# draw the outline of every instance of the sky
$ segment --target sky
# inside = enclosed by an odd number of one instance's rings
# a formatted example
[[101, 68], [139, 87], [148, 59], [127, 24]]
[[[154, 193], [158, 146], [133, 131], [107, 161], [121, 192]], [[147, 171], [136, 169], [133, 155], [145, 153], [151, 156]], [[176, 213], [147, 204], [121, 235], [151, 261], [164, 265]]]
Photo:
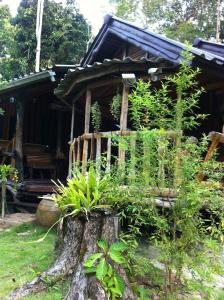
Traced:
[[[93, 28], [93, 33], [95, 33], [96, 34], [103, 23], [103, 18], [105, 14], [110, 13], [111, 13], [111, 7], [108, 2], [108, 0], [76, 0], [77, 4], [79, 7], [81, 12], [86, 18], [89, 21]], [[15, 15], [16, 13], [17, 8], [20, 2], [20, 0], [2, 0], [2, 2], [0, 3], [8, 4], [10, 8], [12, 14]], [[58, 2], [63, 2], [63, 0], [54, 0]]]

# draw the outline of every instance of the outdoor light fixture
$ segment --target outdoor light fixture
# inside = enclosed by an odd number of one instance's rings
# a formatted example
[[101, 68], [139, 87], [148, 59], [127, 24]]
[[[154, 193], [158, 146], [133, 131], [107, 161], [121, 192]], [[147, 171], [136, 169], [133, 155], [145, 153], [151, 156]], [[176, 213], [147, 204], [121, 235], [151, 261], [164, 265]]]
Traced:
[[162, 72], [162, 68], [149, 68], [148, 70], [148, 74], [152, 75], [151, 76], [151, 80], [153, 81], [157, 81], [158, 79], [158, 74], [161, 74]]
[[12, 95], [12, 97], [10, 97], [10, 103], [15, 103], [15, 99]]
[[133, 86], [136, 82], [136, 77], [134, 73], [123, 73], [122, 76], [122, 80], [124, 84], [124, 85], [128, 87], [129, 86]]

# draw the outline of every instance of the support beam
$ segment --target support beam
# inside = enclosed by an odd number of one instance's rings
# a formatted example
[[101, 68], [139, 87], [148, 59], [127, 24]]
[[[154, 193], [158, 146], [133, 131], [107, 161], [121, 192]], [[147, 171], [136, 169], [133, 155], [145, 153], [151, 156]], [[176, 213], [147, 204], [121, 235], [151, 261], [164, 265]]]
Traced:
[[[91, 101], [91, 91], [88, 89], [87, 88], [86, 97], [85, 115], [84, 131], [85, 133], [89, 133], [90, 127], [90, 119]], [[85, 174], [86, 170], [86, 168], [88, 157], [88, 140], [84, 140], [83, 147], [82, 167], [82, 169], [83, 174]]]
[[87, 89], [86, 95], [86, 99], [85, 114], [85, 118], [84, 131], [85, 133], [89, 133], [90, 125], [90, 118], [91, 102], [91, 90]]
[[128, 100], [129, 86], [128, 86], [124, 84], [123, 86], [122, 103], [120, 119], [120, 131], [127, 130], [127, 125], [128, 109]]
[[[122, 136], [122, 131], [126, 131], [127, 130], [127, 126], [128, 108], [128, 100], [129, 86], [125, 84], [123, 84], [122, 104], [121, 108], [120, 123], [120, 128], [121, 134]], [[125, 151], [126, 150], [122, 149], [122, 146], [120, 142], [119, 149], [119, 164], [123, 164], [121, 163], [125, 161]]]
[[72, 107], [72, 111], [71, 122], [71, 129], [70, 136], [70, 140], [72, 143], [74, 136], [74, 120], [75, 110], [75, 106], [73, 103]]
[[56, 157], [59, 158], [63, 156], [62, 151], [62, 113], [63, 112], [59, 111], [57, 113], [57, 142]]
[[23, 101], [17, 101], [16, 104], [16, 112], [17, 116], [16, 129], [15, 139], [16, 139], [15, 145], [16, 157], [16, 167], [19, 173], [19, 179], [22, 180], [23, 180], [24, 176], [23, 171], [23, 131], [24, 113], [24, 106], [25, 106]]

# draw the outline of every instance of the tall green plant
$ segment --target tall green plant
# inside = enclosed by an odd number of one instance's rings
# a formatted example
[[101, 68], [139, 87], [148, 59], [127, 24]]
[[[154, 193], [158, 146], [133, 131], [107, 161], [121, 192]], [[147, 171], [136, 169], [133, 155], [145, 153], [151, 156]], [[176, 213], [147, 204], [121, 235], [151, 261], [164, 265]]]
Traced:
[[17, 171], [13, 166], [9, 165], [0, 165], [0, 178], [1, 182], [2, 196], [2, 205], [1, 214], [3, 219], [5, 216], [6, 197], [6, 186], [8, 178], [11, 177], [13, 181], [14, 179], [16, 182], [17, 178]]
[[[124, 186], [124, 180], [120, 173], [115, 170], [112, 182], [115, 186], [110, 186], [107, 196], [118, 210], [121, 218], [128, 226], [131, 235], [138, 238], [142, 235], [142, 227], [151, 229], [146, 235], [150, 244], [157, 249], [158, 254], [157, 259], [164, 267], [163, 284], [160, 288], [161, 297], [167, 297], [171, 294], [177, 294], [183, 284], [190, 289], [200, 290], [204, 298], [210, 297], [211, 293], [208, 282], [212, 279], [212, 274], [223, 272], [221, 257], [224, 224], [223, 197], [223, 190], [220, 185], [222, 177], [222, 165], [215, 161], [215, 157], [208, 163], [203, 163], [203, 157], [208, 145], [208, 140], [205, 136], [199, 141], [185, 136], [185, 130], [194, 128], [199, 124], [199, 120], [206, 116], [195, 113], [202, 90], [197, 87], [197, 78], [199, 70], [192, 69], [188, 62], [193, 58], [186, 51], [182, 56], [186, 58], [181, 64], [177, 73], [166, 78], [161, 85], [159, 90], [152, 90], [150, 84], [139, 81], [135, 89], [130, 97], [132, 121], [138, 131], [135, 143], [137, 147], [134, 152], [127, 137], [125, 143], [126, 155], [130, 158], [130, 162], [126, 161], [126, 171], [127, 175], [131, 174], [131, 180], [125, 182], [129, 186]], [[207, 181], [200, 183], [199, 176], [203, 168]], [[192, 278], [185, 277], [185, 268]]]
[[92, 123], [95, 132], [99, 132], [100, 130], [102, 119], [100, 108], [100, 106], [97, 101], [91, 106]]

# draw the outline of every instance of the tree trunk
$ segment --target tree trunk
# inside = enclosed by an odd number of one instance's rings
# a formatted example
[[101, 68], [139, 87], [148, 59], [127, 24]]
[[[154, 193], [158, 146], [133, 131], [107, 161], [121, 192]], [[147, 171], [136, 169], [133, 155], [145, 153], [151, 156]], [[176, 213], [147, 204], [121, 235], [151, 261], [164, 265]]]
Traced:
[[[83, 264], [89, 256], [97, 252], [97, 243], [100, 239], [104, 239], [108, 241], [109, 245], [117, 240], [117, 218], [110, 213], [103, 212], [105, 213], [91, 213], [87, 220], [85, 216], [81, 215], [74, 218], [68, 217], [65, 219], [60, 229], [59, 238], [60, 239], [59, 244], [61, 249], [61, 253], [52, 266], [46, 271], [29, 283], [13, 291], [7, 299], [18, 299], [33, 293], [39, 292], [50, 286], [54, 285], [57, 281], [61, 280], [65, 277], [69, 278], [70, 286], [69, 290], [65, 298], [67, 300], [86, 300], [90, 299], [105, 300], [109, 300], [102, 286], [95, 276], [85, 274]], [[133, 294], [125, 272], [120, 266], [117, 271], [123, 278], [126, 284], [125, 292], [123, 299], [136, 299]]]
[[217, 43], [221, 43], [221, 37], [220, 39], [221, 29], [221, 0], [217, 0], [217, 4], [216, 8], [217, 12], [216, 21], [216, 41]]

